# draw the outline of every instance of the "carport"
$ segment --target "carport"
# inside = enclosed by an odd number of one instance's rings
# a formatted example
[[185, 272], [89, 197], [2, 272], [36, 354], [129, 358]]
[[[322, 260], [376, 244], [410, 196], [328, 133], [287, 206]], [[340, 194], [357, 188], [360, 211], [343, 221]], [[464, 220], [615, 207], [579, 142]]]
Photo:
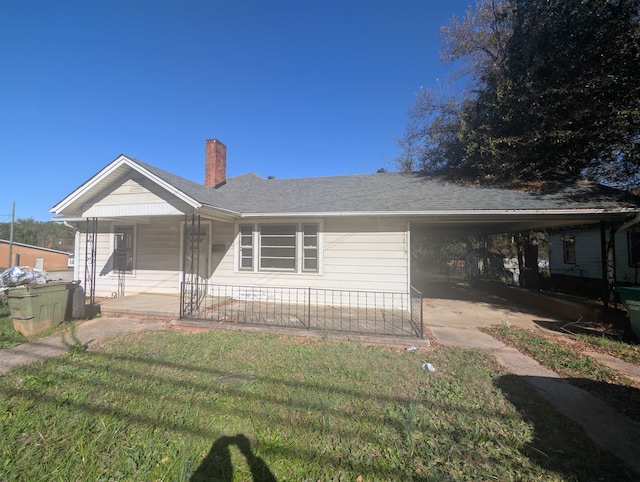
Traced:
[[[588, 192], [567, 200], [567, 207], [551, 207], [547, 209], [507, 209], [500, 211], [449, 212], [423, 218], [414, 218], [411, 223], [411, 253], [415, 254], [416, 244], [423, 236], [435, 237], [474, 236], [484, 240], [489, 235], [526, 233], [545, 230], [579, 226], [598, 226], [600, 231], [600, 247], [602, 263], [602, 300], [606, 308], [612, 299], [612, 293], [616, 277], [616, 268], [614, 238], [616, 233], [624, 230], [640, 221], [640, 201], [635, 196], [625, 195], [623, 199], [618, 199], [619, 205], [610, 205], [616, 199], [606, 198], [608, 206], [603, 203], [604, 199], [602, 194], [598, 194], [604, 187], [598, 186], [598, 191], [589, 196]], [[424, 286], [424, 280], [414, 278], [413, 268], [411, 284], [421, 290], [426, 298], [432, 297], [428, 285]], [[537, 263], [537, 249], [532, 260], [528, 260], [527, 246], [522, 252], [525, 264]], [[520, 286], [537, 290], [538, 286], [524, 282]], [[605, 187], [605, 193], [611, 195], [616, 193], [612, 190], [608, 193]], [[541, 195], [541, 197], [558, 197], [553, 195]], [[593, 189], [595, 185], [586, 185]], [[415, 263], [415, 256], [411, 259]]]

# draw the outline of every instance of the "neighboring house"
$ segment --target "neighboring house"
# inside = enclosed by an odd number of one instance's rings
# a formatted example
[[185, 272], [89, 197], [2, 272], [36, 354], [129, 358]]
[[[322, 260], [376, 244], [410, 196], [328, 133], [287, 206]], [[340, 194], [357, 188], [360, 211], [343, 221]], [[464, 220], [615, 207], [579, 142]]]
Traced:
[[475, 278], [483, 278], [502, 281], [508, 284], [518, 285], [519, 279], [519, 267], [517, 254], [506, 250], [477, 248], [467, 254], [465, 265], [467, 276]]
[[[26, 266], [41, 270], [66, 270], [69, 265], [69, 253], [62, 251], [24, 244], [0, 239], [0, 267], [5, 269], [15, 265], [22, 266]], [[11, 260], [9, 260], [9, 252], [11, 249]]]
[[140, 293], [180, 293], [184, 280], [208, 285], [267, 286], [408, 293], [411, 283], [411, 237], [414, 230], [466, 231], [484, 234], [608, 221], [622, 223], [640, 211], [638, 198], [588, 182], [566, 185], [547, 195], [469, 185], [463, 186], [411, 173], [384, 173], [293, 179], [266, 179], [252, 173], [226, 179], [226, 146], [217, 140], [206, 141], [205, 184], [199, 184], [122, 154], [50, 209], [60, 219], [76, 226], [75, 278], [84, 281], [86, 291], [97, 296]]
[[[553, 285], [569, 292], [571, 286], [578, 287], [584, 290], [598, 285], [603, 276], [603, 260], [602, 235], [600, 227], [586, 226], [570, 227], [553, 232], [549, 238], [549, 267]], [[615, 263], [609, 263], [616, 283], [626, 285], [636, 285], [640, 283], [640, 225], [629, 222], [628, 227], [617, 228], [614, 235], [613, 252], [615, 259]]]

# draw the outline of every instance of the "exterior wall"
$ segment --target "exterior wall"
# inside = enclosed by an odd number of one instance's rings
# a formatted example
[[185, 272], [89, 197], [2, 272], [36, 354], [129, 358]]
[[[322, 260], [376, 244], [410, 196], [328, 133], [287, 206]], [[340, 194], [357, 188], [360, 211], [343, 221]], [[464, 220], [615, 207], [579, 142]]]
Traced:
[[[369, 219], [365, 218], [328, 218], [320, 221], [320, 270], [316, 272], [272, 272], [268, 271], [250, 272], [239, 270], [238, 251], [237, 226], [226, 225], [219, 233], [220, 239], [226, 241], [230, 247], [215, 267], [211, 282], [218, 284], [271, 286], [282, 287], [306, 287], [330, 290], [346, 290], [408, 292], [409, 284], [409, 237], [406, 220], [386, 218]], [[268, 222], [292, 223], [296, 220], [274, 220]], [[248, 219], [243, 220], [243, 224], [253, 222]], [[255, 220], [257, 225], [265, 220]], [[303, 222], [319, 222], [307, 219]]]
[[[151, 217], [149, 223], [135, 223], [135, 272], [125, 274], [125, 294], [146, 293], [176, 294], [180, 292], [180, 236], [181, 230], [180, 217]], [[113, 270], [113, 238], [112, 225], [130, 224], [124, 220], [116, 222], [99, 221], [96, 240], [96, 297], [112, 297], [118, 290], [118, 273]], [[84, 286], [85, 280], [86, 238], [86, 223], [79, 223], [80, 232], [76, 246], [76, 276]]]
[[42, 270], [64, 270], [68, 268], [69, 253], [16, 243], [12, 245], [12, 259], [9, 264], [9, 241], [0, 240], [0, 267], [5, 269], [13, 265], [15, 261], [15, 255], [19, 254], [19, 265], [34, 268], [36, 267], [36, 259], [42, 259], [43, 265]]
[[[600, 235], [600, 228], [592, 230], [568, 230], [551, 235], [549, 239], [549, 251], [550, 273], [553, 274], [602, 279], [602, 273]], [[575, 236], [575, 243], [576, 263], [564, 263], [563, 242], [563, 236]]]
[[[238, 225], [202, 219], [201, 223], [211, 225], [211, 234], [207, 249], [210, 255], [207, 261], [211, 275], [208, 280], [211, 284], [243, 286], [249, 285], [281, 287], [312, 288], [330, 290], [374, 291], [407, 293], [409, 288], [409, 237], [407, 221], [401, 219], [330, 218], [323, 220], [303, 220], [320, 223], [319, 245], [320, 267], [319, 272], [246, 272], [238, 269]], [[135, 224], [135, 271], [125, 274], [125, 294], [144, 293], [179, 294], [182, 277], [182, 249], [181, 236], [184, 218], [176, 216], [151, 217], [149, 223]], [[112, 297], [118, 290], [118, 273], [113, 271], [113, 224], [127, 224], [125, 220], [118, 222], [101, 221], [98, 226], [97, 247], [96, 297]], [[78, 223], [80, 230], [76, 247], [76, 276], [84, 285], [86, 234], [86, 223]], [[294, 221], [270, 219], [269, 222], [289, 223]], [[262, 220], [255, 220], [256, 224], [266, 222]], [[243, 225], [253, 220], [242, 220]]]
[[[584, 278], [602, 279], [602, 264], [600, 228], [586, 230], [569, 230], [551, 235], [549, 241], [550, 246], [549, 251], [550, 271], [552, 275], [572, 276]], [[616, 276], [616, 281], [633, 284], [640, 282], [640, 271], [636, 268], [629, 266], [628, 237], [626, 230], [615, 234]], [[575, 237], [576, 249], [576, 264], [568, 264], [564, 262], [562, 235], [570, 235]]]

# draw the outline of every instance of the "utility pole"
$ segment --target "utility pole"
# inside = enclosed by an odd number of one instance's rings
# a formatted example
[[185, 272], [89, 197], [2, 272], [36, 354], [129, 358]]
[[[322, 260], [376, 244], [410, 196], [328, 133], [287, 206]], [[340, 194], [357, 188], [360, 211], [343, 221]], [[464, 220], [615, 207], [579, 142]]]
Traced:
[[12, 266], [12, 253], [14, 233], [15, 208], [15, 202], [16, 201], [12, 202], [12, 209], [10, 229], [10, 234], [8, 258], [8, 264], [7, 268], [11, 268]]

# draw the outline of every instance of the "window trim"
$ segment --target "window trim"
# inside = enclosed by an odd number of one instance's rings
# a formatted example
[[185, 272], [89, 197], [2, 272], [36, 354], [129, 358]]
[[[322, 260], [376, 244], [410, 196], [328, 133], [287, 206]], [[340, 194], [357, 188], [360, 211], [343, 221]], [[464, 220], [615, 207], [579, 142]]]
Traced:
[[[240, 273], [282, 273], [314, 275], [322, 274], [323, 259], [322, 254], [323, 226], [322, 220], [314, 220], [310, 221], [298, 219], [294, 220], [281, 219], [273, 222], [236, 222], [236, 242], [234, 271]], [[278, 226], [295, 226], [294, 243], [295, 250], [293, 268], [263, 267], [262, 258], [263, 241], [261, 228], [265, 226]], [[316, 269], [305, 268], [305, 260], [313, 258], [305, 257], [305, 251], [310, 247], [304, 248], [305, 236], [304, 232], [305, 226], [316, 226], [315, 240], [316, 260]], [[242, 237], [241, 226], [250, 226], [252, 230], [252, 268], [242, 267]]]
[[[237, 266], [238, 270], [243, 271], [254, 271], [255, 263], [255, 225], [243, 223], [238, 225], [238, 261]], [[245, 259], [251, 259], [251, 266], [247, 267], [244, 267], [242, 261]], [[251, 240], [251, 245], [242, 245], [243, 236]], [[248, 248], [251, 252], [251, 256], [243, 256], [243, 248]], [[242, 227], [250, 228], [251, 231], [250, 234], [242, 234]]]
[[[133, 223], [112, 223], [110, 229], [110, 250], [111, 256], [115, 255], [116, 246], [115, 237], [118, 232], [116, 228], [125, 227], [131, 227], [133, 239], [132, 244], [132, 269], [123, 271], [125, 275], [136, 275], [137, 259], [137, 225]], [[115, 264], [115, 258], [114, 256], [111, 266], [111, 275], [118, 275]]]
[[[320, 249], [319, 245], [320, 227], [319, 223], [300, 223], [300, 234], [302, 238], [301, 245], [301, 265], [300, 270], [301, 272], [314, 273], [319, 272], [319, 261]], [[315, 235], [307, 235], [305, 232], [305, 226], [315, 226]], [[314, 268], [306, 268], [305, 263], [308, 259], [315, 259], [316, 267]], [[315, 237], [315, 244], [308, 247], [305, 242], [305, 239]], [[315, 250], [315, 257], [307, 257], [305, 253], [309, 250]]]

